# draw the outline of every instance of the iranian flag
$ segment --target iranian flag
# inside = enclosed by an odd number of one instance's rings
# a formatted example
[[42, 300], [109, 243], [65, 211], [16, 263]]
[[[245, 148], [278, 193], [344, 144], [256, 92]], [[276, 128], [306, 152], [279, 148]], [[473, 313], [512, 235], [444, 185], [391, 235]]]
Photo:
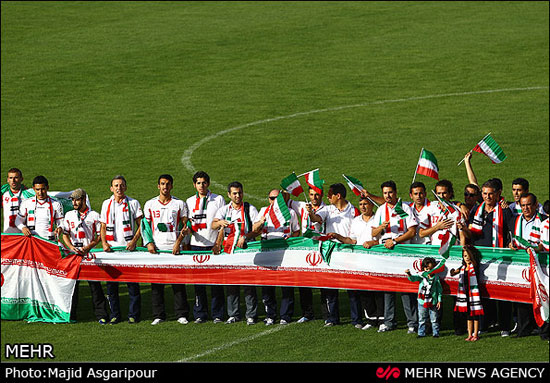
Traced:
[[394, 212], [402, 218], [404, 218], [408, 217], [408, 213], [405, 212], [403, 208], [403, 204], [401, 198], [400, 198], [394, 207]]
[[439, 180], [439, 170], [437, 160], [434, 154], [422, 148], [419, 160], [417, 166], [416, 173], [432, 178]]
[[498, 144], [491, 136], [492, 135], [488, 134], [473, 148], [473, 152], [474, 151], [484, 154], [490, 158], [493, 163], [500, 163], [507, 158], [501, 147]]
[[532, 248], [527, 248], [527, 252], [529, 253], [530, 261], [530, 279], [531, 283], [530, 288], [530, 296], [533, 301], [533, 309], [535, 320], [538, 326], [541, 327], [544, 323], [549, 321], [549, 314], [550, 310], [548, 296], [549, 277], [544, 272], [541, 266], [537, 255]]
[[273, 203], [269, 208], [269, 217], [271, 221], [276, 229], [282, 226], [291, 220], [291, 215], [287, 205], [281, 192], [279, 194]]
[[364, 188], [361, 182], [357, 179], [353, 177], [343, 174], [343, 176], [347, 182], [349, 187], [353, 193], [357, 196], [360, 196], [362, 191], [364, 190]]
[[294, 172], [288, 176], [281, 181], [281, 187], [292, 195], [297, 196], [304, 192], [304, 191], [295, 173]]
[[238, 240], [240, 236], [241, 232], [241, 226], [243, 222], [238, 220], [230, 223], [229, 228], [230, 228], [230, 232], [226, 238], [223, 244], [224, 252], [229, 254], [233, 254]]
[[32, 322], [69, 323], [72, 297], [78, 275], [82, 257], [72, 253], [63, 259], [62, 255], [63, 251], [57, 244], [37, 237], [27, 237], [20, 234], [3, 234], [1, 242], [1, 269], [2, 277], [1, 300], [1, 320], [25, 320]]
[[457, 238], [450, 230], [445, 230], [445, 232], [441, 234], [439, 234], [439, 238], [441, 241], [440, 249], [439, 250], [439, 254], [442, 258], [447, 259], [449, 258], [451, 247], [455, 245]]
[[319, 175], [319, 169], [316, 169], [309, 172], [302, 174], [305, 176], [305, 180], [308, 185], [317, 192], [317, 193], [322, 194], [322, 190], [324, 182], [325, 181], [321, 179]]

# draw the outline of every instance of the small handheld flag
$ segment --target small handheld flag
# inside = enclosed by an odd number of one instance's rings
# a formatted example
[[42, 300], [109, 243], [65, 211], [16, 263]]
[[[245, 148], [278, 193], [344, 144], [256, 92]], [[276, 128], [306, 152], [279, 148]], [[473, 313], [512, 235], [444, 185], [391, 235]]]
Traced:
[[322, 194], [322, 189], [324, 184], [324, 180], [321, 179], [319, 175], [319, 169], [316, 169], [309, 172], [305, 173], [301, 175], [300, 176], [304, 175], [306, 183], [319, 194]]
[[291, 214], [281, 192], [276, 199], [273, 203], [269, 208], [269, 217], [271, 221], [276, 229], [284, 225], [285, 223], [290, 222], [291, 218]]
[[437, 160], [433, 153], [422, 148], [420, 156], [415, 173], [439, 180], [439, 170]]
[[342, 175], [345, 179], [347, 181], [348, 185], [353, 193], [357, 196], [360, 196], [362, 191], [364, 190], [364, 188], [361, 182], [357, 179], [353, 177], [342, 174]]
[[403, 209], [402, 201], [400, 198], [394, 208], [395, 213], [399, 215], [401, 218], [405, 218], [408, 217], [408, 213], [406, 213]]
[[294, 196], [298, 196], [302, 193], [304, 192], [304, 191], [295, 173], [294, 172], [282, 180], [280, 185], [284, 190], [288, 192]]
[[472, 150], [484, 154], [490, 158], [492, 162], [496, 164], [501, 162], [507, 158], [502, 149], [495, 140], [491, 136], [489, 132]]

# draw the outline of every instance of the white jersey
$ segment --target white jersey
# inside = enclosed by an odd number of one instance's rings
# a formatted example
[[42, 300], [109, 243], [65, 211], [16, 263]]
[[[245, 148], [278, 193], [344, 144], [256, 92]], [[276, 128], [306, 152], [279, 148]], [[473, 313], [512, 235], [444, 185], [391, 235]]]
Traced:
[[540, 232], [541, 238], [540, 238], [543, 248], [546, 252], [550, 251], [549, 239], [550, 223], [550, 218], [543, 221], [542, 226]]
[[[435, 226], [439, 222], [445, 219], [449, 218], [454, 221], [454, 226], [450, 228], [451, 232], [456, 234], [458, 236], [458, 229], [456, 226], [457, 222], [460, 222], [464, 225], [466, 225], [466, 220], [459, 207], [453, 204], [452, 207], [456, 211], [452, 212], [449, 212], [445, 215], [443, 214], [445, 210], [441, 208], [440, 203], [435, 202], [431, 204], [429, 212], [430, 221], [428, 227], [423, 227], [424, 223], [419, 223], [422, 227], [424, 229]], [[435, 232], [431, 236], [431, 245], [441, 245], [442, 240], [438, 237], [442, 234], [447, 230], [440, 230]], [[456, 246], [460, 244], [459, 236], [457, 238]]]
[[348, 238], [350, 234], [351, 224], [354, 218], [360, 215], [359, 210], [353, 206], [349, 201], [343, 210], [339, 210], [335, 205], [329, 205], [324, 209], [315, 213], [320, 216], [326, 226], [326, 233], [334, 232]]
[[4, 216], [3, 219], [3, 233], [19, 233], [21, 232], [17, 227], [15, 222], [19, 209], [21, 202], [26, 199], [25, 194], [22, 187], [17, 193], [12, 193], [8, 187], [8, 190], [2, 194], [2, 207]]
[[[300, 217], [301, 225], [301, 229], [302, 235], [309, 229], [316, 231], [320, 233], [325, 233], [324, 224], [319, 223], [311, 221], [305, 202], [299, 201], [289, 200], [288, 207], [296, 213]], [[317, 208], [313, 207], [316, 214], [326, 208], [325, 202], [321, 202], [321, 204]]]
[[[515, 216], [521, 215], [522, 213], [521, 207], [519, 203], [515, 202], [514, 202], [509, 205], [509, 209], [512, 211]], [[538, 203], [537, 212], [540, 214], [545, 214], [543, 208], [542, 204]]]
[[51, 240], [55, 239], [53, 232], [56, 227], [60, 227], [62, 225], [63, 215], [63, 209], [60, 203], [48, 197], [44, 200], [39, 200], [35, 197], [31, 197], [21, 202], [18, 214], [16, 218], [16, 225], [19, 230], [22, 230], [25, 226], [30, 230], [32, 234]]
[[[144, 217], [150, 225], [155, 246], [160, 250], [167, 250], [172, 251], [174, 245], [181, 230], [180, 225], [183, 219], [188, 217], [188, 209], [185, 202], [173, 196], [166, 204], [159, 200], [159, 195], [146, 202], [143, 209], [144, 213]], [[144, 240], [144, 245], [148, 244]]]
[[118, 203], [112, 197], [103, 202], [100, 217], [100, 222], [106, 226], [107, 243], [111, 246], [126, 246], [130, 241], [138, 229], [135, 224], [135, 221], [143, 216], [140, 203], [136, 200], [127, 196]]
[[[234, 209], [231, 202], [221, 207], [216, 213], [214, 217], [222, 220], [226, 220], [230, 222], [238, 222], [242, 224], [241, 236], [242, 235], [249, 233], [252, 229], [253, 222], [257, 222], [258, 213], [257, 209], [253, 205], [249, 205], [249, 209], [248, 214], [245, 210], [244, 206], [244, 202], [239, 209]], [[231, 228], [227, 227], [224, 231], [225, 238], [231, 232]]]
[[[277, 228], [276, 229], [268, 215], [267, 217], [261, 233], [261, 239], [266, 240], [278, 238], [286, 238], [290, 237], [293, 232], [301, 230], [300, 229], [297, 216], [294, 210], [289, 209], [291, 220], [285, 224]], [[255, 223], [261, 220], [268, 212], [268, 207], [262, 207], [256, 219]]]
[[76, 210], [68, 211], [63, 220], [63, 232], [69, 236], [74, 247], [80, 248], [88, 246], [93, 239], [95, 235], [99, 236], [101, 227], [100, 220], [100, 215], [95, 211], [87, 209], [83, 214]]
[[431, 217], [431, 210], [430, 206], [434, 204], [427, 200], [425, 204], [419, 210], [413, 202], [407, 202], [407, 204], [412, 210], [416, 220], [418, 224], [416, 228], [416, 233], [414, 237], [410, 241], [411, 244], [430, 244], [432, 239], [428, 236], [422, 238], [419, 233], [420, 229], [425, 229], [430, 227]]
[[[398, 215], [387, 203], [383, 203], [377, 210], [374, 217], [374, 227], [379, 227], [384, 221], [389, 221], [390, 223], [386, 229], [381, 235], [381, 241], [384, 241], [388, 239], [394, 239], [405, 233], [410, 227], [419, 225], [411, 208], [406, 204], [402, 204], [402, 208], [408, 215], [407, 217], [403, 218]], [[406, 241], [402, 243], [410, 243]]]
[[190, 243], [191, 246], [212, 247], [215, 243], [218, 232], [211, 228], [212, 222], [217, 211], [226, 204], [223, 196], [209, 192], [206, 198], [199, 198], [197, 194], [188, 198], [186, 202], [189, 210], [189, 215], [192, 232]]
[[362, 246], [365, 242], [380, 238], [380, 236], [373, 238], [372, 233], [372, 228], [375, 227], [374, 222], [374, 215], [366, 222], [361, 214], [353, 219], [351, 226], [349, 238], [356, 240], [356, 245]]

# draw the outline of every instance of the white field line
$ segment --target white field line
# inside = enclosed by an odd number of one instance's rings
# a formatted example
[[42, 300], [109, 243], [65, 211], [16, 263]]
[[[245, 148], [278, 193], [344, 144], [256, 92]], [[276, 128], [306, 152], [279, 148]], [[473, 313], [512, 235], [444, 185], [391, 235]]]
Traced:
[[[191, 158], [195, 150], [204, 144], [228, 133], [266, 123], [308, 115], [342, 110], [391, 103], [395, 103], [449, 97], [475, 95], [508, 92], [537, 90], [548, 89], [548, 86], [534, 86], [536, 87], [512, 88], [497, 89], [487, 90], [449, 93], [404, 98], [387, 100], [374, 101], [370, 102], [319, 109], [282, 116], [279, 116], [256, 121], [219, 131], [198, 141], [186, 149], [181, 157], [181, 161], [185, 168], [193, 175], [197, 170], [191, 162]], [[222, 190], [226, 190], [226, 186], [211, 179], [211, 187]], [[263, 202], [265, 198], [259, 197], [245, 193], [245, 197]]]
[[227, 349], [236, 345], [254, 340], [261, 337], [275, 333], [284, 329], [289, 326], [294, 324], [297, 322], [293, 322], [286, 325], [276, 325], [270, 329], [253, 335], [245, 338], [238, 339], [234, 341], [220, 345], [204, 352], [176, 361], [179, 362], [186, 362], [201, 358], [202, 357], [208, 355]]

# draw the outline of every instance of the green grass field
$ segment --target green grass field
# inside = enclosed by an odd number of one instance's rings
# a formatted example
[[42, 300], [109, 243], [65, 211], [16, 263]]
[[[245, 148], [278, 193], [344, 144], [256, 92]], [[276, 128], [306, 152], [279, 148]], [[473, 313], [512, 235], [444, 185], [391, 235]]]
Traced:
[[[157, 176], [167, 172], [175, 177], [174, 195], [184, 199], [193, 194], [191, 178], [194, 170], [206, 170], [212, 178], [212, 191], [223, 194], [225, 185], [234, 180], [243, 182], [248, 200], [260, 209], [269, 190], [292, 171], [299, 174], [319, 167], [326, 184], [343, 182], [342, 173], [354, 176], [375, 194], [383, 181], [394, 179], [401, 197], [406, 198], [422, 146], [436, 154], [441, 177], [453, 181], [458, 199], [467, 180], [464, 166], [456, 164], [489, 131], [509, 158], [497, 166], [477, 152], [471, 160], [480, 182], [496, 176], [504, 181], [506, 198], [511, 199], [511, 180], [525, 176], [541, 201], [549, 198], [549, 71], [548, 2], [267, 2], [263, 3], [237, 2], [2, 2], [1, 61], [2, 66], [1, 175], [13, 166], [22, 169], [27, 185], [39, 173], [49, 178], [51, 190], [87, 189], [94, 210], [110, 195], [109, 186], [112, 176], [122, 173], [128, 181], [128, 194], [143, 203], [157, 194]], [[69, 325], [28, 324], [2, 321], [2, 344], [20, 342], [53, 343], [58, 361], [417, 361], [427, 357], [436, 361], [549, 361], [548, 344], [537, 337], [503, 340], [495, 331], [473, 345], [451, 334], [451, 306], [448, 300], [442, 338], [419, 340], [407, 335], [401, 312], [400, 330], [385, 334], [354, 329], [350, 324], [324, 329], [321, 321], [278, 327], [203, 324], [182, 326], [172, 321], [157, 327], [149, 326], [150, 304], [148, 286], [143, 285], [145, 314], [142, 323], [102, 327], [93, 322], [86, 283], [81, 284], [80, 323]], [[340, 293], [342, 321], [350, 320], [345, 292]], [[436, 181], [418, 176], [431, 189]]]

